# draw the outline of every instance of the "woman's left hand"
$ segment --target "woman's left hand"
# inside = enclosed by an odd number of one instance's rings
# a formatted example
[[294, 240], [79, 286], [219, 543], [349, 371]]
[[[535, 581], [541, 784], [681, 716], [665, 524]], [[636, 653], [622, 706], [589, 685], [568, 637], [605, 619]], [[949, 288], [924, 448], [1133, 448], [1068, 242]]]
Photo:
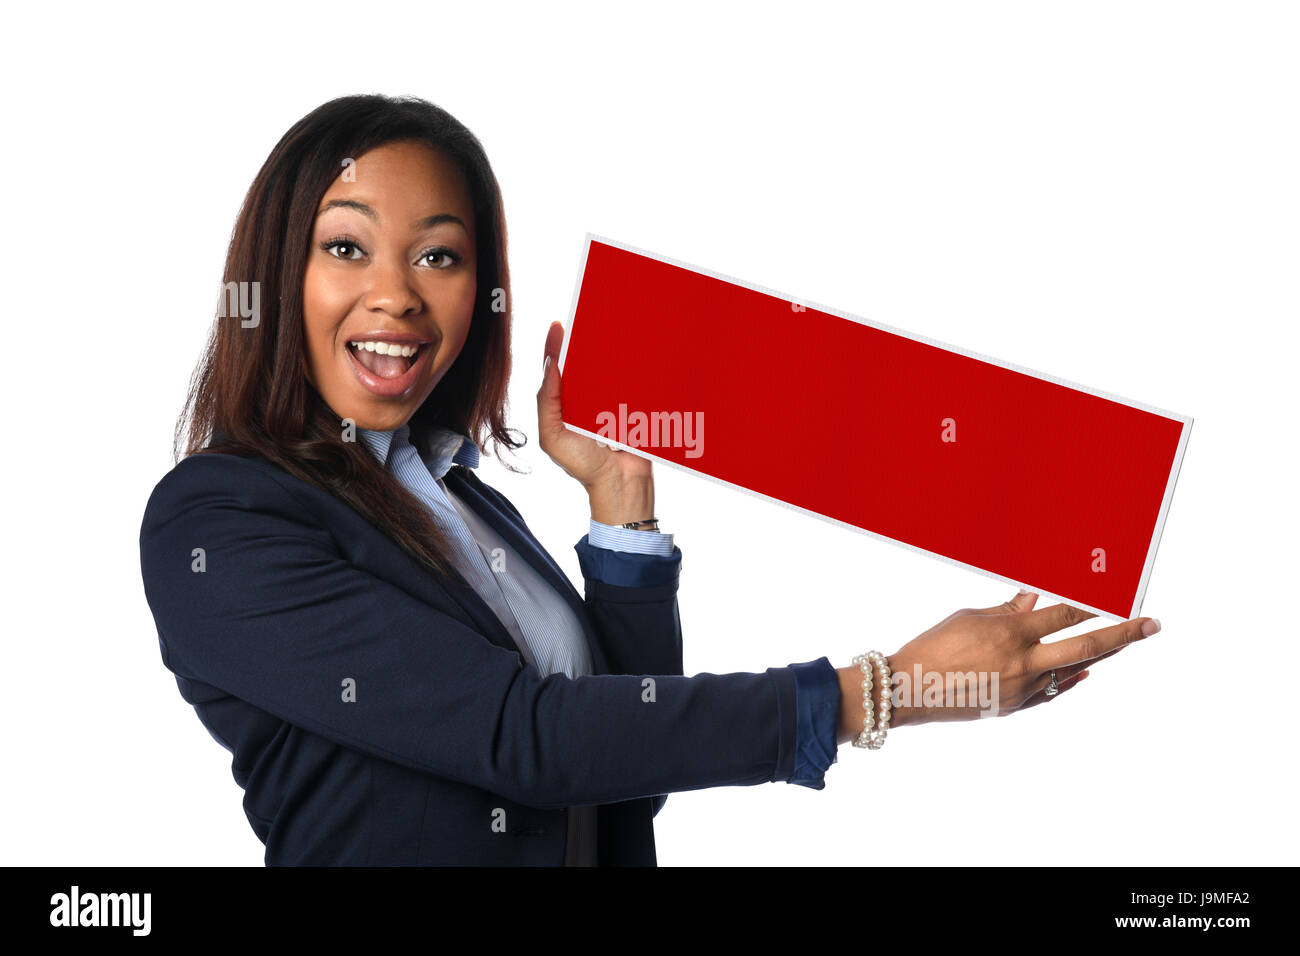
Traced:
[[615, 525], [653, 518], [654, 498], [652, 464], [650, 460], [626, 451], [613, 449], [588, 436], [564, 427], [561, 412], [561, 378], [558, 363], [563, 337], [563, 326], [555, 321], [548, 331], [544, 352], [544, 374], [537, 396], [538, 428], [540, 446], [555, 463], [584, 486], [590, 499], [592, 518], [603, 523]]

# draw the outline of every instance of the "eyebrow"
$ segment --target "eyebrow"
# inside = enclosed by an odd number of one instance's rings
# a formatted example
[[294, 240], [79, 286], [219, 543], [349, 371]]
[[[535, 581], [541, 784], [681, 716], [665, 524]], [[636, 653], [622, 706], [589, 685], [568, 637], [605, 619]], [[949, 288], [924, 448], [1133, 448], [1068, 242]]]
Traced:
[[[355, 210], [373, 221], [379, 221], [378, 213], [370, 206], [357, 200], [335, 199], [327, 203], [318, 211], [318, 215], [334, 208], [347, 208]], [[412, 225], [416, 229], [428, 229], [447, 222], [458, 224], [468, 235], [469, 229], [460, 218], [447, 212], [428, 216], [415, 221]]]

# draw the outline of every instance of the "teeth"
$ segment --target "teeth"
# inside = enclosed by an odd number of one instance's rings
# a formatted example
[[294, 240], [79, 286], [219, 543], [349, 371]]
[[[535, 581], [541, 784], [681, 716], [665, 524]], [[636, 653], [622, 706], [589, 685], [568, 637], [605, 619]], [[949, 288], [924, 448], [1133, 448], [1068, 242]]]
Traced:
[[355, 349], [375, 352], [382, 355], [391, 355], [407, 357], [413, 356], [418, 350], [418, 346], [396, 344], [379, 341], [353, 341], [348, 344]]

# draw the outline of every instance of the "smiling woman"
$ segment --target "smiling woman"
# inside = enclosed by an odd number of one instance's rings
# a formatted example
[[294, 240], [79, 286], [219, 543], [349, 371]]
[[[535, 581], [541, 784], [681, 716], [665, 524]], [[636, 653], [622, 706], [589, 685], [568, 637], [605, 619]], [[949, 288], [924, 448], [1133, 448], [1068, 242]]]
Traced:
[[213, 738], [229, 749], [248, 820], [272, 864], [655, 864], [653, 820], [671, 792], [782, 781], [820, 790], [839, 743], [879, 748], [889, 726], [980, 717], [978, 706], [913, 703], [887, 693], [891, 672], [996, 675], [984, 708], [1001, 714], [1054, 699], [1088, 675], [1085, 666], [1152, 632], [1140, 620], [1040, 647], [1039, 637], [1093, 616], [1064, 606], [1033, 611], [1034, 595], [952, 615], [887, 658], [874, 651], [837, 670], [827, 658], [749, 673], [684, 675], [677, 591], [682, 551], [656, 525], [651, 462], [563, 427], [558, 363], [563, 329], [553, 323], [547, 336], [536, 411], [540, 447], [588, 493], [590, 530], [575, 546], [586, 587], [579, 594], [509, 500], [474, 475], [483, 442], [519, 447], [504, 422], [511, 321], [504, 218], [498, 185], [477, 138], [444, 111], [421, 100], [359, 95], [328, 102], [293, 126], [267, 158], [239, 213], [222, 281], [262, 303], [258, 322], [218, 318], [175, 435], [187, 454], [152, 490], [140, 532], [142, 574], [165, 665]]
[[[261, 458], [342, 500], [395, 540], [408, 554], [434, 571], [450, 572], [442, 531], [405, 487], [374, 463], [363, 444], [340, 440], [344, 422], [383, 432], [407, 423], [418, 442], [444, 427], [511, 450], [522, 444], [505, 425], [505, 397], [510, 371], [510, 295], [500, 188], [477, 138], [448, 113], [418, 99], [356, 96], [330, 101], [299, 121], [282, 137], [247, 192], [228, 253], [223, 282], [246, 283], [262, 291], [262, 320], [253, 328], [218, 320], [177, 428], [175, 453], [227, 453]], [[393, 345], [419, 347], [409, 368], [402, 369], [388, 356]], [[503, 291], [498, 303], [476, 294], [479, 283]]]
[[[477, 291], [473, 204], [465, 178], [451, 159], [418, 141], [402, 141], [375, 148], [358, 159], [348, 180], [335, 179], [318, 213], [304, 281], [304, 308], [309, 364], [307, 378], [332, 408], [356, 409], [355, 421], [362, 427], [381, 431], [399, 427], [421, 406], [460, 353], [470, 331]], [[378, 189], [381, 183], [412, 182], [410, 192]]]

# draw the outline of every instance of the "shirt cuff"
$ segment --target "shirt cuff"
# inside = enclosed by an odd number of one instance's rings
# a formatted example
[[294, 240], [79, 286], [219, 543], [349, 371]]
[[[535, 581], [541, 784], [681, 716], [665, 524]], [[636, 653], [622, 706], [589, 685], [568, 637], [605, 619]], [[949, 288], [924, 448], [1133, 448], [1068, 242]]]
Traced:
[[837, 727], [841, 701], [838, 675], [827, 656], [814, 661], [789, 665], [795, 676], [796, 733], [794, 767], [788, 782], [819, 790], [825, 787], [824, 774], [831, 764], [837, 762]]
[[678, 584], [682, 553], [679, 548], [674, 548], [671, 554], [641, 554], [594, 546], [586, 534], [575, 546], [584, 579], [621, 587], [652, 588], [670, 585], [674, 587]]
[[612, 550], [643, 554], [651, 554], [669, 556], [674, 552], [673, 535], [650, 531], [641, 531], [623, 528], [602, 523], [591, 519], [588, 537], [590, 545]]

